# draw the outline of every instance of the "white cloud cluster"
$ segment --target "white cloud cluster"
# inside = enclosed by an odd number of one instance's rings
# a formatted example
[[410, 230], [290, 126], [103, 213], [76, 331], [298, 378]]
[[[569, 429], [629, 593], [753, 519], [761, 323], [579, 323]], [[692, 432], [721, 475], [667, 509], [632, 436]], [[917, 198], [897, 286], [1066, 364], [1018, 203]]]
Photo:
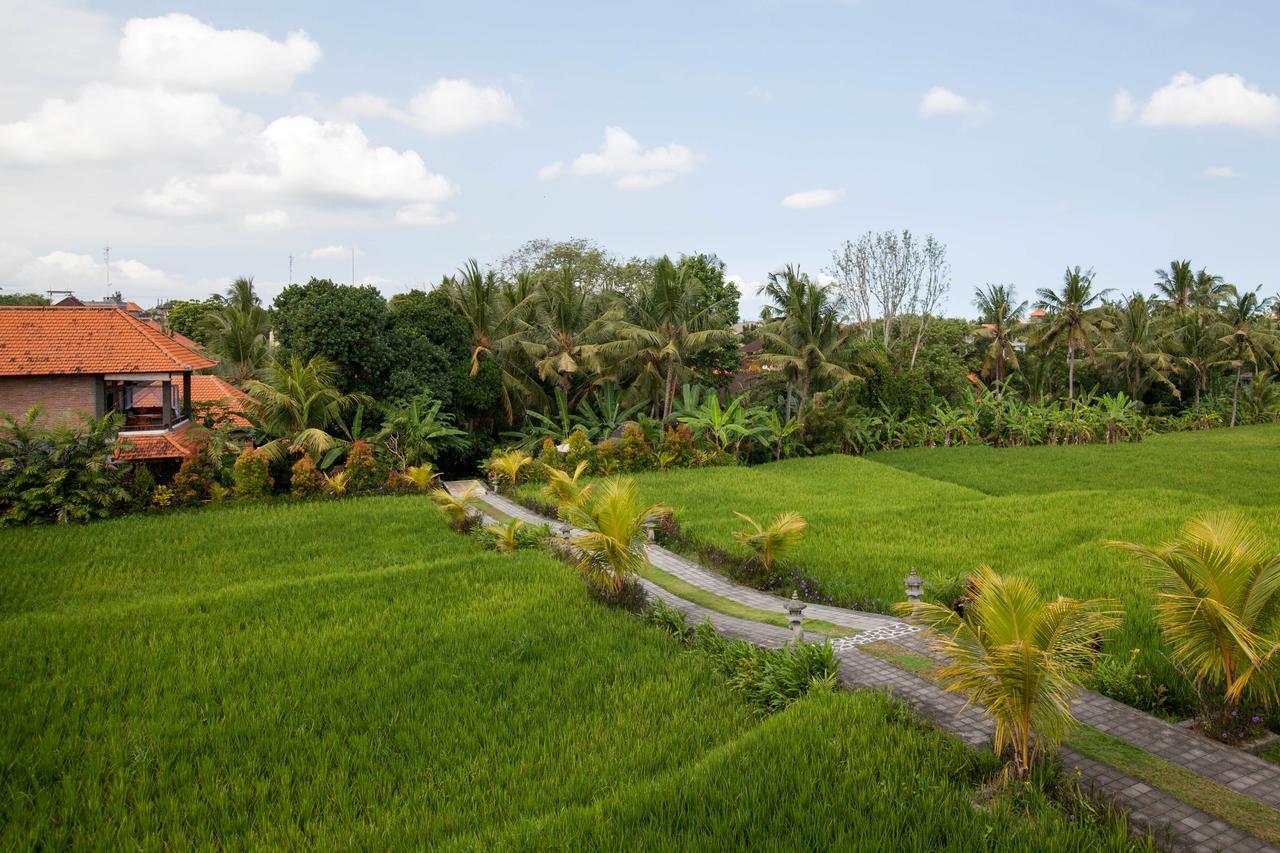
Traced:
[[1143, 104], [1139, 104], [1128, 91], [1120, 89], [1113, 98], [1113, 119], [1120, 124], [1136, 116], [1140, 124], [1151, 126], [1228, 126], [1256, 130], [1280, 128], [1280, 95], [1266, 93], [1237, 74], [1220, 73], [1201, 79], [1185, 72], [1174, 75], [1166, 85], [1156, 90]]
[[[307, 253], [306, 257], [310, 259], [319, 260], [324, 260], [343, 259], [350, 258], [352, 250], [346, 246], [340, 245], [330, 245], [316, 248]], [[358, 248], [354, 250], [357, 257], [363, 256], [364, 252]]]
[[197, 91], [283, 93], [290, 89], [296, 77], [312, 69], [321, 59], [321, 49], [304, 31], [290, 32], [283, 43], [251, 30], [218, 30], [189, 15], [170, 14], [160, 17], [131, 19], [125, 24], [118, 50], [120, 75], [126, 80]]
[[1231, 178], [1237, 176], [1232, 166], [1212, 166], [1206, 168], [1203, 173], [1206, 177], [1223, 178]]
[[366, 117], [390, 119], [408, 125], [430, 135], [442, 135], [462, 132], [489, 125], [514, 125], [520, 123], [520, 116], [512, 98], [502, 88], [481, 86], [464, 79], [442, 79], [411, 97], [407, 109], [400, 109], [386, 98], [364, 93], [344, 98], [339, 103], [340, 113], [352, 118]]
[[928, 90], [922, 97], [919, 104], [919, 114], [925, 118], [943, 116], [964, 116], [974, 118], [981, 118], [991, 115], [991, 109], [986, 103], [973, 100], [944, 87], [936, 86]]
[[845, 189], [816, 189], [789, 194], [781, 200], [782, 206], [793, 209], [811, 209], [829, 206], [841, 201], [845, 196]]
[[[37, 256], [25, 249], [11, 244], [0, 244], [0, 278], [14, 282], [13, 290], [20, 292], [42, 292], [50, 290], [72, 290], [85, 299], [98, 299], [108, 291], [107, 270], [102, 257], [64, 250], [53, 251]], [[180, 283], [180, 279], [135, 259], [112, 259], [110, 266], [110, 290], [119, 290], [136, 301], [162, 298]]]
[[545, 180], [552, 180], [567, 173], [577, 176], [599, 176], [615, 178], [615, 185], [620, 189], [629, 190], [650, 189], [666, 184], [676, 177], [693, 171], [703, 158], [685, 145], [673, 144], [644, 149], [635, 138], [620, 127], [606, 127], [604, 145], [600, 152], [581, 154], [567, 165], [561, 160], [539, 169], [538, 176]]

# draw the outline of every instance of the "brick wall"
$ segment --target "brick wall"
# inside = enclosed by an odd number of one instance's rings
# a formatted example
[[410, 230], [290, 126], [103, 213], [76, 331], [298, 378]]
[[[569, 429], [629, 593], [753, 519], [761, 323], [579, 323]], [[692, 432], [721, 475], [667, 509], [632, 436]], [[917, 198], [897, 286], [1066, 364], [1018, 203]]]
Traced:
[[95, 410], [95, 378], [91, 376], [33, 376], [29, 377], [0, 377], [0, 412], [20, 417], [36, 404], [44, 406], [46, 418], [51, 421], [71, 421], [79, 413], [93, 414]]

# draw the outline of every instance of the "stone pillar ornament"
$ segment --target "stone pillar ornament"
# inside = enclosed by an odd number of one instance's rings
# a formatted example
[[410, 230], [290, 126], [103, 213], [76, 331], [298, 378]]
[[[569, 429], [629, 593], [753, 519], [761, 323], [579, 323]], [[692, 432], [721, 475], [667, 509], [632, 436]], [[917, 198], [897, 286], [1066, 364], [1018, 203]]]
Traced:
[[914, 604], [919, 603], [923, 597], [923, 591], [924, 579], [917, 574], [913, 566], [911, 573], [905, 580], [907, 600]]
[[794, 590], [791, 599], [787, 601], [786, 608], [788, 615], [789, 626], [798, 641], [804, 642], [804, 633], [802, 625], [802, 613], [806, 609], [806, 605], [798, 599], [798, 592]]

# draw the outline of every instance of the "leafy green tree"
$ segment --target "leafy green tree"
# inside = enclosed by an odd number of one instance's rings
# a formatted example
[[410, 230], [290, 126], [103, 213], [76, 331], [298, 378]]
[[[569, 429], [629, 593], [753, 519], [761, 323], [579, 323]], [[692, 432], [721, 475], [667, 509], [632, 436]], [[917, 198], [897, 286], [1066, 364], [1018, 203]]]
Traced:
[[1276, 364], [1276, 353], [1280, 343], [1280, 335], [1272, 329], [1266, 316], [1267, 304], [1261, 300], [1257, 290], [1241, 291], [1232, 287], [1228, 294], [1222, 317], [1222, 323], [1226, 333], [1218, 339], [1223, 349], [1219, 364], [1234, 369], [1234, 379], [1230, 427], [1236, 426], [1242, 376], [1245, 366], [1249, 366], [1255, 371], [1264, 371]]
[[1169, 351], [1176, 371], [1192, 383], [1194, 405], [1198, 407], [1217, 352], [1219, 348], [1217, 326], [1205, 322], [1200, 314], [1188, 313], [1179, 319], [1173, 329], [1166, 333], [1167, 341], [1165, 345]]
[[573, 269], [565, 266], [558, 274], [542, 281], [532, 339], [524, 348], [532, 356], [538, 379], [557, 383], [571, 400], [575, 400], [573, 385], [576, 379], [581, 385], [598, 375], [602, 367], [600, 346], [606, 342], [614, 324], [619, 317], [610, 308], [607, 301], [580, 284]]
[[1157, 381], [1168, 387], [1176, 395], [1180, 394], [1170, 377], [1174, 364], [1173, 357], [1164, 349], [1166, 337], [1158, 327], [1152, 303], [1143, 295], [1134, 293], [1120, 304], [1109, 306], [1110, 328], [1104, 337], [1103, 353], [1116, 367], [1131, 398], [1138, 400], [1144, 382]]
[[216, 294], [205, 300], [176, 300], [169, 302], [165, 310], [164, 323], [167, 330], [184, 336], [202, 345], [207, 346], [211, 336], [211, 331], [205, 319], [210, 312], [225, 306], [225, 298]]
[[49, 299], [45, 296], [37, 293], [11, 293], [7, 294], [0, 294], [0, 306], [47, 306], [51, 304]]
[[994, 748], [999, 754], [1010, 748], [1019, 778], [1025, 778], [1043, 750], [1050, 752], [1074, 722], [1069, 710], [1078, 677], [1100, 654], [1095, 639], [1120, 623], [1111, 601], [1095, 600], [1082, 602], [1063, 597], [1046, 603], [1030, 582], [1018, 577], [1002, 577], [983, 565], [972, 578], [973, 594], [962, 615], [943, 605], [923, 602], [899, 604], [897, 610], [909, 619], [934, 631], [932, 646], [948, 660], [938, 673], [947, 690], [960, 693], [985, 710], [995, 723]]
[[244, 387], [251, 399], [246, 403], [246, 413], [254, 423], [262, 438], [268, 439], [261, 449], [273, 460], [282, 460], [295, 449], [317, 458], [331, 449], [340, 441], [330, 432], [341, 425], [344, 416], [372, 403], [368, 396], [359, 392], [344, 394], [337, 385], [337, 368], [320, 355], [304, 363], [298, 355], [292, 355], [287, 362], [270, 362], [263, 371], [261, 380], [249, 380]]
[[1067, 351], [1069, 400], [1074, 401], [1076, 353], [1080, 350], [1092, 355], [1094, 341], [1100, 332], [1095, 322], [1095, 311], [1107, 291], [1093, 291], [1094, 270], [1082, 271], [1078, 265], [1065, 271], [1062, 291], [1056, 292], [1047, 288], [1037, 289], [1038, 307], [1047, 312], [1046, 325], [1040, 341], [1050, 348], [1064, 343]]
[[388, 411], [377, 439], [395, 459], [398, 468], [403, 469], [429, 464], [437, 458], [442, 450], [462, 444], [467, 433], [454, 427], [452, 416], [440, 413], [442, 403], [425, 395], [419, 395]]
[[82, 522], [110, 516], [131, 498], [123, 483], [127, 466], [116, 464], [113, 455], [117, 447], [117, 434], [123, 423], [123, 416], [113, 413], [99, 419], [87, 416], [77, 424], [46, 424], [43, 410], [37, 405], [20, 418], [9, 414], [0, 414], [0, 526], [29, 524]]
[[282, 358], [298, 357], [304, 363], [316, 357], [324, 358], [332, 368], [334, 384], [342, 391], [356, 391], [377, 397], [384, 395], [388, 379], [396, 364], [397, 348], [387, 304], [377, 289], [371, 286], [338, 285], [328, 279], [312, 279], [304, 285], [288, 285], [273, 302], [275, 329], [282, 351]]
[[204, 337], [209, 349], [218, 359], [218, 372], [225, 377], [240, 384], [255, 377], [269, 356], [270, 315], [261, 305], [250, 278], [239, 278], [232, 283], [222, 304], [207, 311], [202, 322]]
[[977, 337], [990, 342], [983, 355], [983, 365], [984, 375], [993, 376], [997, 385], [1004, 386], [1006, 379], [1005, 364], [1015, 370], [1019, 368], [1015, 337], [1022, 325], [1027, 305], [1025, 301], [1017, 302], [1013, 286], [989, 284], [975, 291], [975, 304], [980, 313], [979, 326], [974, 332]]

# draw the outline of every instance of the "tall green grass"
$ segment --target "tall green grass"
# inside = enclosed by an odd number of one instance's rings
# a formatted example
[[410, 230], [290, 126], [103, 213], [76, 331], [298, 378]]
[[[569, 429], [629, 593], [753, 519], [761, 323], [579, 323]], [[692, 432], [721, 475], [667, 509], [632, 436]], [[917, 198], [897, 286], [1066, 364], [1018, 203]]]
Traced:
[[[0, 848], [328, 847], [627, 846], [640, 839], [649, 847], [840, 846], [850, 839], [883, 839], [894, 826], [932, 846], [1011, 838], [1015, 847], [1073, 848], [1104, 833], [1097, 827], [1082, 832], [1049, 804], [970, 806], [993, 764], [936, 735], [917, 731], [881, 700], [840, 696], [786, 710], [766, 723], [700, 657], [635, 618], [590, 602], [574, 573], [537, 551], [501, 557], [445, 530], [426, 498], [403, 497], [232, 508], [127, 518], [84, 527], [0, 530]], [[855, 806], [878, 791], [885, 800], [868, 813]], [[923, 828], [911, 829], [905, 815], [922, 812]]]
[[863, 459], [843, 456], [809, 458], [756, 467], [672, 471], [638, 476], [645, 497], [674, 505], [686, 530], [711, 542], [732, 547], [732, 531], [741, 526], [733, 510], [764, 518], [785, 510], [798, 510], [810, 525], [793, 558], [841, 598], [879, 597], [888, 601], [904, 599], [903, 579], [913, 567], [930, 582], [964, 575], [980, 564], [1031, 578], [1047, 594], [1117, 597], [1127, 614], [1123, 627], [1109, 644], [1122, 656], [1139, 647], [1141, 667], [1189, 701], [1188, 689], [1163, 656], [1151, 611], [1153, 596], [1141, 572], [1125, 554], [1104, 547], [1110, 538], [1153, 543], [1170, 538], [1187, 518], [1215, 509], [1238, 508], [1280, 542], [1280, 425], [1158, 436], [1140, 444], [998, 449], [975, 447], [887, 452]]

